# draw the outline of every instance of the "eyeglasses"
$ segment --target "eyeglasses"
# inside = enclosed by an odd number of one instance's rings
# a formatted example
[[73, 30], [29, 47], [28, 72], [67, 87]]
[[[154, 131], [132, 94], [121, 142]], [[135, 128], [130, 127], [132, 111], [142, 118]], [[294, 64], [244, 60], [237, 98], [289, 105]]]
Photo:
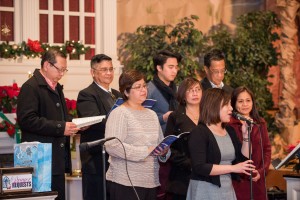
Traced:
[[54, 65], [53, 63], [49, 62], [50, 65], [54, 67], [57, 71], [61, 73], [65, 73], [68, 72], [68, 69], [64, 69], [64, 68], [61, 69]]
[[209, 71], [210, 70], [212, 74], [216, 75], [220, 73], [221, 74], [226, 74], [227, 73], [227, 69], [226, 68], [219, 70], [211, 70], [209, 67]]
[[138, 85], [134, 87], [131, 87], [131, 89], [135, 89], [139, 91], [142, 91], [143, 89], [147, 89], [147, 84], [143, 84], [145, 85]]
[[190, 89], [185, 92], [192, 94], [193, 93], [200, 93], [202, 91], [201, 88], [196, 88], [194, 89]]
[[107, 73], [108, 71], [111, 72], [112, 72], [116, 69], [113, 67], [109, 67], [111, 68], [101, 68], [99, 69], [93, 68], [94, 70], [99, 71], [103, 73]]

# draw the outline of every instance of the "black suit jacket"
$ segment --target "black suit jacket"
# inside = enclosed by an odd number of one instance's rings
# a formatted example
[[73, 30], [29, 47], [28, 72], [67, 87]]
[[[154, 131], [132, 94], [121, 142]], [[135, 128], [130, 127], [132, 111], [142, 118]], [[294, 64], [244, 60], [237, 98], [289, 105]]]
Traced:
[[[201, 85], [203, 90], [205, 90], [211, 88], [212, 88], [212, 86], [210, 82], [207, 78], [206, 76], [203, 80], [202, 78]], [[230, 86], [225, 84], [224, 85], [222, 89], [227, 93], [232, 94], [233, 90], [234, 89]]]
[[[93, 83], [86, 88], [80, 91], [78, 95], [77, 102], [77, 111], [79, 117], [86, 117], [103, 115], [107, 115], [111, 108], [111, 106], [106, 98], [110, 98], [107, 92], [100, 88], [97, 84], [93, 82]], [[102, 174], [102, 161], [101, 146], [99, 146], [88, 150], [88, 151], [80, 153], [82, 166], [82, 173], [98, 174]], [[106, 118], [101, 122], [93, 125], [89, 128], [81, 133], [81, 137], [80, 139], [81, 143], [94, 141], [104, 138], [105, 130]], [[112, 89], [112, 94], [117, 98], [122, 96], [117, 90]]]
[[67, 110], [62, 85], [57, 84], [57, 92], [53, 91], [47, 83], [44, 77], [43, 77], [37, 68], [34, 72], [34, 76], [25, 82], [22, 86], [18, 99], [17, 119], [22, 132], [22, 142], [28, 141], [26, 142], [38, 141], [42, 143], [52, 143], [52, 175], [62, 175], [66, 172], [71, 173], [70, 143], [69, 137], [64, 136], [65, 122], [72, 120], [67, 118]]

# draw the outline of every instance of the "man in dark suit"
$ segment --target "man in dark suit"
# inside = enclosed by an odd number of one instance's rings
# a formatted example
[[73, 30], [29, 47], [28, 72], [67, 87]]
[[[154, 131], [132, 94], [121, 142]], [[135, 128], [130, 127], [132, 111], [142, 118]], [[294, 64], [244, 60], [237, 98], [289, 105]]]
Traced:
[[[112, 59], [106, 55], [102, 54], [97, 54], [91, 60], [91, 67], [90, 72], [93, 78], [93, 83], [86, 88], [80, 91], [77, 100], [77, 109], [79, 117], [86, 117], [103, 115], [107, 115], [111, 108], [114, 104], [116, 99], [122, 95], [119, 92], [111, 88], [110, 85], [114, 77], [114, 69], [112, 63]], [[86, 200], [93, 200], [91, 199], [99, 200], [103, 199], [103, 178], [103, 171], [101, 145], [80, 153], [82, 168], [82, 178], [83, 198]], [[90, 127], [81, 133], [81, 143], [104, 139], [106, 118], [103, 121]], [[106, 171], [108, 164], [106, 155]]]
[[232, 87], [223, 83], [224, 75], [226, 74], [227, 70], [225, 64], [225, 56], [223, 52], [221, 50], [217, 49], [211, 49], [204, 57], [204, 68], [206, 73], [206, 77], [201, 81], [202, 89], [205, 90], [209, 88], [219, 88], [224, 90], [228, 93], [232, 93], [233, 89]]
[[58, 195], [57, 199], [61, 200], [65, 200], [65, 173], [71, 173], [70, 142], [69, 136], [74, 134], [79, 130], [75, 124], [71, 122], [66, 122], [72, 120], [67, 118], [67, 110], [62, 86], [58, 82], [67, 71], [67, 63], [65, 54], [56, 50], [49, 50], [42, 55], [41, 69], [35, 69], [33, 76], [22, 85], [17, 104], [17, 119], [22, 131], [22, 142], [28, 142], [37, 141], [43, 143], [52, 143], [52, 180], [51, 189], [54, 191], [58, 191]]

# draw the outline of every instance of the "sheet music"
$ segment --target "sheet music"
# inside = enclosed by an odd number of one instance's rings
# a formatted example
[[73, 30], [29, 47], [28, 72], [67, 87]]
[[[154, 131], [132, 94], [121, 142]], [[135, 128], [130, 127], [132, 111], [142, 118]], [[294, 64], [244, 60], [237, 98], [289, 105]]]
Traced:
[[71, 121], [76, 124], [78, 128], [80, 128], [91, 125], [101, 122], [106, 116], [104, 115], [100, 115], [102, 116], [85, 117], [81, 118], [75, 118]]

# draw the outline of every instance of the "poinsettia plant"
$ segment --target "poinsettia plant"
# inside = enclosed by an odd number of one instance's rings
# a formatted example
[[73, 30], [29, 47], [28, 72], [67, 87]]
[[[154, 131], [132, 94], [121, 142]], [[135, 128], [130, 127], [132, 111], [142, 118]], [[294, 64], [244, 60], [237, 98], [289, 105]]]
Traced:
[[76, 107], [76, 102], [77, 104], [76, 100], [71, 100], [67, 98], [65, 98], [67, 110], [69, 115], [74, 116], [72, 117], [76, 118], [78, 117]]
[[16, 112], [17, 102], [17, 97], [20, 91], [20, 89], [17, 84], [18, 83], [13, 83], [13, 85], [11, 86], [0, 86], [0, 111], [2, 111], [4, 113], [14, 113]]

